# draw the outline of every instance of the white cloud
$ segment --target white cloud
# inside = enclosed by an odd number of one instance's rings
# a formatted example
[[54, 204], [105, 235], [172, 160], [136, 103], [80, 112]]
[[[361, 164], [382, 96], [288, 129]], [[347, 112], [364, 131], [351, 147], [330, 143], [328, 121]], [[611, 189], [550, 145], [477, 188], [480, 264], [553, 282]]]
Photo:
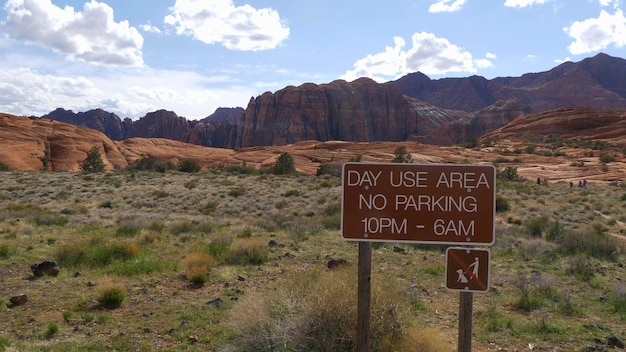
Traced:
[[175, 5], [170, 8], [171, 14], [164, 18], [165, 23], [175, 27], [178, 35], [189, 35], [207, 44], [220, 43], [229, 50], [252, 51], [272, 49], [277, 46], [289, 36], [290, 30], [280, 18], [279, 13], [269, 8], [255, 9], [249, 5], [235, 6], [232, 0], [176, 0]]
[[246, 87], [230, 83], [236, 80], [231, 77], [222, 79], [229, 84], [213, 84], [210, 89], [208, 84], [216, 82], [195, 73], [169, 70], [157, 70], [146, 68], [135, 70], [100, 70], [97, 76], [72, 76], [61, 74], [49, 74], [29, 68], [12, 68], [0, 71], [0, 111], [13, 114], [41, 116], [60, 107], [78, 112], [99, 108], [112, 112], [123, 118], [129, 117], [135, 120], [149, 112], [161, 109], [171, 110], [189, 119], [203, 118], [211, 114], [219, 107], [246, 107], [250, 97], [258, 94], [254, 87]]
[[[419, 71], [428, 75], [438, 75], [453, 72], [475, 73], [477, 71], [470, 53], [451, 43], [446, 38], [438, 38], [432, 33], [422, 32], [413, 34], [411, 46], [407, 51], [402, 50], [406, 44], [405, 40], [399, 37], [394, 37], [394, 47], [386, 47], [384, 52], [368, 55], [354, 64], [354, 69], [345, 73], [341, 78], [347, 80], [353, 80], [360, 77], [369, 77], [380, 82], [398, 78], [412, 72]], [[487, 59], [479, 61], [480, 67], [488, 67]]]
[[532, 6], [534, 4], [543, 4], [547, 2], [547, 0], [506, 0], [504, 4], [504, 6], [509, 7], [516, 7], [523, 8], [528, 6]]
[[4, 7], [8, 15], [6, 21], [2, 23], [5, 33], [13, 39], [27, 42], [49, 48], [70, 58], [103, 65], [138, 66], [143, 64], [141, 49], [143, 45], [143, 38], [135, 27], [130, 27], [128, 21], [114, 22], [113, 9], [106, 4], [93, 0], [84, 4], [83, 12], [75, 12], [73, 7], [67, 6], [62, 9], [52, 4], [50, 0], [8, 0]]
[[598, 18], [589, 18], [582, 21], [575, 22], [570, 26], [563, 29], [574, 40], [568, 47], [570, 54], [583, 54], [601, 50], [611, 45], [618, 47], [626, 46], [626, 19], [622, 11], [619, 9], [612, 15], [602, 9]]
[[489, 59], [495, 59], [497, 58], [496, 54], [489, 52], [486, 53], [486, 58]]
[[452, 12], [459, 11], [462, 7], [465, 4], [466, 0], [440, 0], [430, 5], [428, 11], [432, 13], [443, 12]]
[[149, 33], [153, 33], [160, 34], [161, 32], [161, 30], [157, 27], [149, 23], [141, 25], [138, 27], [140, 28], [144, 31]]
[[482, 69], [491, 67], [493, 65], [491, 61], [486, 59], [478, 59], [474, 61], [475, 66]]

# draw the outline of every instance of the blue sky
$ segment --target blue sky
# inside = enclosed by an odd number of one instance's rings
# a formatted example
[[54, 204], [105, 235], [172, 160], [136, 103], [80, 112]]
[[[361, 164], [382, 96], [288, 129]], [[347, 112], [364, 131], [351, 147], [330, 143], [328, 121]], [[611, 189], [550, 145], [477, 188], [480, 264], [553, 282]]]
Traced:
[[308, 82], [320, 84], [339, 79], [350, 81], [365, 76], [384, 83], [418, 70], [433, 79], [477, 75], [490, 78], [546, 71], [565, 61], [578, 61], [601, 52], [626, 59], [626, 23], [622, 0], [395, 0], [387, 1], [317, 0], [90, 0], [6, 0], [0, 12], [0, 112], [40, 116], [60, 107], [78, 112], [98, 108], [134, 119], [159, 109], [171, 110], [189, 119], [201, 119], [211, 114], [219, 107], [246, 107], [251, 97]]

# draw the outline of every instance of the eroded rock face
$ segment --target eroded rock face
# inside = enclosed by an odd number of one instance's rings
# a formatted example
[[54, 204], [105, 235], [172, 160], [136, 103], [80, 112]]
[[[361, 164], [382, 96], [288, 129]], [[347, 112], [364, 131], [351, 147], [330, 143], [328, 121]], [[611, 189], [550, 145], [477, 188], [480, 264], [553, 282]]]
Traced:
[[239, 148], [253, 146], [284, 145], [306, 140], [315, 140], [319, 141], [338, 140], [359, 142], [405, 140], [412, 135], [422, 135], [444, 123], [459, 118], [458, 113], [443, 110], [432, 106], [428, 109], [419, 109], [424, 105], [401, 94], [395, 86], [388, 84], [379, 84], [368, 78], [361, 78], [351, 82], [339, 80], [326, 84], [319, 85], [307, 83], [297, 87], [290, 86], [274, 93], [267, 92], [256, 98], [251, 99], [245, 112], [239, 119], [235, 146]]
[[530, 109], [530, 107], [521, 103], [518, 99], [512, 99], [506, 102], [502, 101], [496, 102], [490, 106], [468, 116], [451, 122], [437, 128], [432, 131], [426, 136], [416, 138], [417, 141], [428, 144], [440, 145], [459, 144], [475, 139], [479, 138], [485, 134], [503, 126], [507, 124], [519, 116], [526, 114]]
[[498, 77], [490, 80], [477, 76], [462, 78], [446, 78], [433, 80], [418, 72], [407, 75], [391, 83], [397, 86], [403, 94], [442, 108], [476, 112], [485, 108], [499, 101], [508, 101], [514, 98], [529, 108], [528, 113], [537, 113], [561, 107], [584, 106], [608, 109], [626, 109], [626, 60], [601, 53], [576, 63], [566, 62], [546, 72], [528, 73], [518, 77]]
[[103, 133], [113, 140], [120, 140], [125, 138], [126, 134], [123, 124], [119, 117], [115, 114], [107, 112], [101, 109], [96, 109], [85, 112], [74, 113], [73, 111], [59, 108], [48, 114], [41, 117], [44, 119], [50, 119], [75, 125], [87, 127], [99, 131]]

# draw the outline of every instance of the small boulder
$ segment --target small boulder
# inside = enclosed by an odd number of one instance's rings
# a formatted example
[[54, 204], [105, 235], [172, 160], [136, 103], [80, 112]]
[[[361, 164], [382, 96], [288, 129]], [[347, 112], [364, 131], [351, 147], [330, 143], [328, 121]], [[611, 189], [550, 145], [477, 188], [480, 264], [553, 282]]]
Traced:
[[612, 347], [616, 347], [622, 349], [624, 349], [625, 346], [624, 342], [615, 336], [611, 336], [607, 338], [607, 345]]
[[346, 266], [347, 265], [347, 261], [344, 259], [330, 259], [327, 264], [327, 268], [330, 270], [334, 270], [342, 268]]
[[32, 264], [30, 267], [35, 277], [40, 277], [45, 275], [50, 276], [57, 276], [60, 271], [59, 264], [55, 261], [46, 260], [38, 264]]
[[8, 305], [9, 307], [14, 306], [24, 305], [28, 300], [28, 299], [27, 295], [23, 294], [20, 295], [11, 297], [10, 296], [9, 302], [10, 300], [10, 305]]

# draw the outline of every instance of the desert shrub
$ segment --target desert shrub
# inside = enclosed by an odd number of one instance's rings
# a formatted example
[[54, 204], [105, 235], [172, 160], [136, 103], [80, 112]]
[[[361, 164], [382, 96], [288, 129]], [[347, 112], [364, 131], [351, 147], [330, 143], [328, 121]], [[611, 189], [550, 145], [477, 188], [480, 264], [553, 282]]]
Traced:
[[318, 168], [316, 172], [316, 176], [329, 175], [339, 177], [341, 176], [342, 165], [337, 163], [322, 163]]
[[590, 280], [595, 275], [593, 269], [589, 263], [588, 258], [582, 255], [576, 255], [568, 258], [567, 263], [566, 274], [573, 275], [585, 282]]
[[321, 221], [324, 228], [325, 228], [329, 230], [339, 230], [341, 227], [341, 214], [337, 213], [338, 214], [328, 215], [324, 216]]
[[114, 208], [114, 205], [112, 201], [108, 200], [100, 202], [99, 207], [100, 208], [106, 208], [110, 209]]
[[176, 168], [173, 163], [168, 161], [164, 161], [150, 155], [141, 158], [137, 160], [128, 167], [129, 170], [146, 171], [151, 171], [164, 172], [168, 170], [172, 170]]
[[[228, 323], [232, 327], [241, 350], [252, 351], [280, 350], [287, 351], [353, 351], [356, 345], [356, 332], [353, 325], [356, 320], [356, 280], [350, 279], [356, 276], [355, 269], [346, 268], [336, 271], [298, 273], [285, 284], [273, 290], [271, 295], [260, 293], [248, 296], [232, 309]], [[404, 292], [398, 289], [395, 280], [388, 280], [384, 282], [375, 281], [372, 286], [371, 321], [371, 350], [390, 351], [408, 351], [410, 347], [402, 348], [397, 347], [409, 345], [416, 340], [414, 336], [407, 335], [406, 322], [410, 309]]]
[[564, 228], [560, 223], [558, 219], [549, 224], [547, 231], [546, 229], [546, 240], [549, 241], [556, 242], [560, 240], [564, 235], [565, 230]]
[[612, 306], [615, 312], [620, 314], [621, 318], [626, 318], [626, 284], [622, 283], [616, 286], [612, 293], [610, 300]]
[[103, 161], [98, 146], [94, 146], [87, 152], [87, 156], [81, 164], [81, 171], [88, 173], [99, 173], [105, 171], [105, 166]]
[[175, 269], [175, 265], [165, 260], [165, 258], [155, 254], [147, 253], [143, 253], [127, 260], [116, 260], [111, 263], [107, 271], [110, 275], [124, 276], [129, 277], [139, 275], [145, 275], [157, 272], [171, 271]]
[[186, 182], [185, 181], [184, 187], [190, 190], [195, 188], [197, 187], [199, 182], [198, 179], [193, 179]]
[[43, 226], [61, 226], [66, 224], [70, 221], [64, 216], [53, 212], [47, 211], [44, 213], [40, 214], [34, 218], [34, 222], [38, 225]]
[[119, 308], [122, 304], [126, 296], [122, 285], [114, 283], [106, 278], [100, 284], [98, 289], [99, 295], [96, 300], [102, 307], [108, 309], [112, 309]]
[[125, 224], [119, 226], [116, 231], [116, 236], [121, 237], [134, 237], [140, 234], [141, 230], [141, 227], [131, 224]]
[[505, 212], [510, 210], [510, 205], [507, 199], [500, 195], [496, 195], [495, 205], [496, 209], [496, 213], [498, 213]]
[[208, 234], [214, 231], [215, 225], [210, 222], [202, 222], [194, 220], [182, 220], [174, 224], [169, 227], [170, 232], [175, 235], [179, 235], [185, 233], [199, 233]]
[[603, 234], [600, 234], [589, 231], [573, 232], [565, 232], [561, 238], [557, 243], [562, 252], [569, 255], [582, 254], [594, 257], [613, 261], [617, 260], [618, 254], [618, 247], [614, 240]]
[[533, 219], [529, 220], [525, 222], [525, 226], [529, 235], [532, 237], [541, 237], [544, 230], [547, 226], [549, 224], [549, 220], [547, 216], [543, 215]]
[[35, 224], [44, 226], [47, 225], [64, 225], [68, 223], [68, 219], [64, 216], [57, 213], [32, 204], [9, 204], [0, 210], [0, 219], [5, 218], [11, 218], [22, 219]]
[[208, 247], [208, 251], [211, 256], [220, 261], [223, 261], [227, 259], [229, 255], [231, 250], [230, 248], [232, 243], [232, 239], [224, 236], [224, 237], [215, 238], [209, 243]]
[[520, 298], [514, 303], [514, 307], [519, 310], [526, 312], [530, 312], [538, 309], [542, 307], [543, 301], [541, 298], [534, 294], [534, 285], [531, 279], [522, 273], [518, 273], [517, 278], [515, 282], [515, 287], [520, 295]]
[[252, 166], [248, 166], [245, 160], [242, 164], [238, 165], [234, 165], [222, 166], [220, 169], [224, 171], [232, 174], [249, 175], [253, 175], [258, 174], [258, 170], [254, 167]]
[[49, 339], [53, 337], [59, 332], [59, 328], [57, 324], [53, 322], [52, 322], [48, 324], [45, 334], [45, 338]]
[[3, 352], [5, 348], [10, 346], [11, 344], [9, 339], [4, 337], [0, 337], [0, 350], [3, 350]]
[[614, 162], [616, 161], [616, 157], [614, 154], [604, 153], [600, 153], [599, 158], [600, 162], [601, 162], [605, 164], [609, 163]]
[[331, 216], [333, 215], [340, 214], [341, 210], [341, 202], [339, 201], [335, 201], [333, 202], [328, 204], [323, 208], [322, 213], [327, 216]]
[[411, 153], [408, 152], [405, 146], [398, 146], [394, 151], [394, 157], [391, 162], [394, 163], [412, 163], [412, 157]]
[[277, 175], [283, 175], [294, 174], [296, 171], [293, 157], [289, 153], [285, 153], [281, 154], [274, 164], [271, 169], [271, 173]]
[[235, 187], [237, 188], [232, 188], [228, 191], [228, 195], [235, 198], [242, 196], [246, 193], [246, 189], [242, 187]]
[[109, 265], [116, 260], [124, 261], [135, 258], [139, 253], [138, 247], [130, 242], [117, 241], [108, 241], [100, 237], [96, 237], [85, 242], [75, 242], [55, 247], [55, 257], [61, 266], [97, 268]]
[[8, 244], [1, 244], [0, 247], [0, 259], [7, 259], [14, 253], [14, 249], [8, 246]]
[[292, 189], [287, 191], [282, 195], [285, 197], [296, 197], [301, 195], [301, 192], [299, 190], [295, 189]]
[[180, 160], [177, 169], [182, 172], [191, 173], [195, 173], [200, 171], [201, 170], [201, 166], [200, 165], [196, 160], [188, 158], [187, 158]]
[[226, 261], [228, 264], [241, 265], [256, 265], [265, 263], [268, 258], [268, 248], [266, 244], [259, 239], [255, 238], [250, 239], [242, 239], [235, 242], [231, 245], [230, 252]]
[[0, 163], [0, 172], [5, 171], [9, 171], [9, 167], [5, 164], [1, 162]]
[[184, 269], [186, 278], [195, 285], [203, 285], [208, 279], [209, 273], [216, 264], [216, 260], [208, 253], [200, 252], [193, 252], [184, 257], [181, 261], [181, 265]]
[[510, 181], [520, 181], [523, 179], [518, 175], [517, 168], [515, 167], [506, 167], [506, 168], [502, 170], [498, 169], [497, 172], [497, 179], [501, 180]]

